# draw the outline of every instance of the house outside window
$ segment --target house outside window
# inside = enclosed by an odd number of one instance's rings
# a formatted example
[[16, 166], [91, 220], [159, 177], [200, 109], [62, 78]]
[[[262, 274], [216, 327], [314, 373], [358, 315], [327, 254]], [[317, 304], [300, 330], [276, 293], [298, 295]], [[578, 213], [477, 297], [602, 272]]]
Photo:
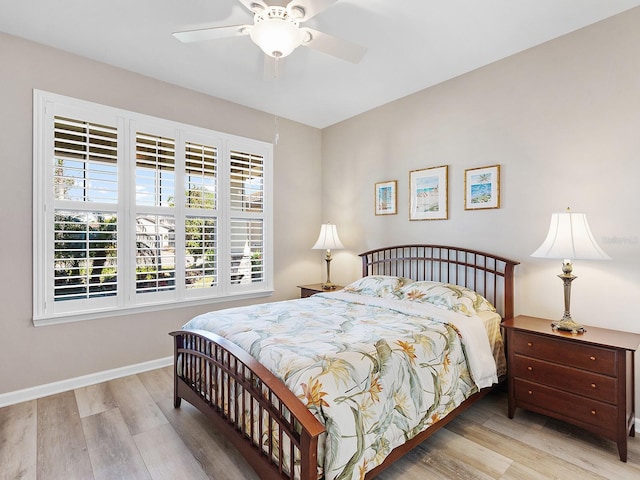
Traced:
[[269, 295], [273, 291], [272, 200], [272, 145], [262, 142], [39, 91], [34, 91], [34, 324], [39, 325], [87, 319], [140, 311]]

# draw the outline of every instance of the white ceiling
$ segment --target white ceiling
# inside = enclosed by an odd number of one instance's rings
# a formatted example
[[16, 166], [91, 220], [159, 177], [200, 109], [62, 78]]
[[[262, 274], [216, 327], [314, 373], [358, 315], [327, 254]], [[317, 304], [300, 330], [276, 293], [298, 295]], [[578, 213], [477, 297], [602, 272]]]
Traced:
[[[364, 46], [368, 49], [361, 62], [356, 65], [301, 46], [282, 61], [277, 81], [264, 78], [264, 55], [248, 36], [184, 44], [170, 34], [179, 30], [236, 24], [252, 24], [252, 14], [236, 0], [0, 0], [0, 31], [35, 41], [178, 85], [320, 128], [328, 126], [378, 106], [441, 82], [639, 5], [637, 0], [340, 0], [304, 25]], [[3, 64], [3, 75], [10, 75], [10, 70]]]

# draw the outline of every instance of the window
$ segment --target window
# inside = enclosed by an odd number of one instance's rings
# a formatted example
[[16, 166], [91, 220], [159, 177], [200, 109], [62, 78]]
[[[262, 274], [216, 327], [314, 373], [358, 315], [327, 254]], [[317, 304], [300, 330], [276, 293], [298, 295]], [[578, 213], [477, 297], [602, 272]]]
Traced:
[[232, 298], [262, 296], [272, 293], [272, 145], [35, 90], [34, 95], [34, 321], [36, 325], [55, 323], [196, 303], [208, 303]]

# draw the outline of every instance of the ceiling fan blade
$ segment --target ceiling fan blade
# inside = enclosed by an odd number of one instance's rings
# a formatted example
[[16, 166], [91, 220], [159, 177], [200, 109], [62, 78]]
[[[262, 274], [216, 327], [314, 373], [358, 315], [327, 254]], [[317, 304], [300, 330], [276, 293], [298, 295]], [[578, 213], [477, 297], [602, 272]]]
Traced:
[[267, 5], [264, 1], [260, 0], [237, 0], [241, 3], [249, 10], [253, 13], [256, 13], [256, 9], [261, 10], [265, 10], [267, 9]]
[[174, 32], [173, 36], [179, 40], [186, 43], [217, 39], [243, 35], [247, 35], [251, 26], [247, 25], [232, 25], [234, 26], [213, 27], [186, 31]]
[[359, 63], [366, 52], [366, 48], [356, 44], [324, 33], [304, 26], [301, 30], [306, 37], [311, 38], [307, 41], [303, 41], [302, 45], [321, 52], [344, 60], [355, 64]]
[[306, 21], [323, 11], [338, 1], [339, 0], [292, 0], [286, 7], [291, 11], [293, 7], [298, 7], [304, 9], [304, 16], [299, 21]]

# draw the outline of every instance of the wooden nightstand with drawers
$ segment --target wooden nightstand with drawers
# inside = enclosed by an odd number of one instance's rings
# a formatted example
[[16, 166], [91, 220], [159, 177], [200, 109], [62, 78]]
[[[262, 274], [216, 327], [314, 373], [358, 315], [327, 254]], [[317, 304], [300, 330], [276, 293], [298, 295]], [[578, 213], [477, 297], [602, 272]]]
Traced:
[[513, 418], [517, 407], [543, 414], [572, 424], [616, 442], [621, 460], [627, 462], [627, 436], [635, 436], [634, 355], [640, 344], [640, 334], [630, 333], [594, 327], [586, 327], [587, 331], [578, 335], [552, 330], [550, 320], [526, 316], [504, 320], [508, 357], [508, 417]]
[[336, 285], [336, 288], [329, 290], [324, 290], [321, 283], [314, 284], [300, 285], [297, 287], [301, 290], [300, 294], [301, 298], [305, 298], [317, 293], [326, 292], [332, 292], [339, 291], [345, 287], [341, 285]]

